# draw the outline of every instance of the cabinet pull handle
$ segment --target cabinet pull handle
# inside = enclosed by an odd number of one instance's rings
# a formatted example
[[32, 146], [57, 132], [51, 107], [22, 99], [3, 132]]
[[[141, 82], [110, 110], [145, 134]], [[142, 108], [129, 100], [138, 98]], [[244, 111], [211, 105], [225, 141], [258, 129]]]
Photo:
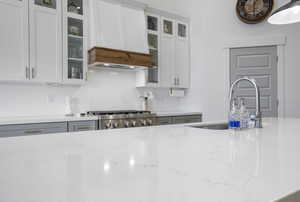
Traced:
[[178, 85], [180, 85], [180, 78], [178, 76], [177, 80], [178, 78]]
[[30, 69], [26, 66], [26, 71], [25, 69], [26, 73], [25, 71], [26, 77], [26, 79], [30, 79], [30, 74], [29, 76], [30, 72], [29, 73]]
[[29, 131], [25, 131], [25, 134], [40, 134], [44, 131], [40, 130], [33, 130]]
[[177, 80], [175, 76], [174, 80], [174, 84], [176, 87], [177, 83]]
[[91, 128], [89, 127], [79, 127], [76, 129], [81, 130], [89, 130]]
[[35, 68], [31, 68], [31, 73], [32, 79], [35, 79], [36, 75], [36, 73], [37, 73]]

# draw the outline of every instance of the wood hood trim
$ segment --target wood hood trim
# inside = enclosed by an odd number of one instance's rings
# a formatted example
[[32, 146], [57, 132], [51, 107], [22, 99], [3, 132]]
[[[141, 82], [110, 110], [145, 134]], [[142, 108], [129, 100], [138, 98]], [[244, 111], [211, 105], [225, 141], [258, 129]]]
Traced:
[[147, 67], [151, 68], [153, 65], [152, 66], [151, 56], [150, 54], [146, 54], [128, 51], [119, 50], [107, 48], [99, 47], [94, 47], [88, 51], [89, 55], [89, 64], [91, 65], [97, 63], [119, 64], [134, 66], [141, 67]]

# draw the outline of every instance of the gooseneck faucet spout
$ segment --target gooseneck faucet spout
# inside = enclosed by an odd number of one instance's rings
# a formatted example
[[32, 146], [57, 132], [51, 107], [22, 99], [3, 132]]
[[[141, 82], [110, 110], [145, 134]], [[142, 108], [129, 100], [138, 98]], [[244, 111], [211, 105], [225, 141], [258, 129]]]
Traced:
[[262, 116], [260, 102], [260, 89], [255, 80], [253, 79], [247, 78], [249, 77], [245, 77], [237, 80], [231, 85], [229, 98], [230, 102], [230, 107], [232, 102], [235, 87], [242, 81], [246, 81], [253, 85], [254, 89], [255, 87], [256, 95], [256, 112], [255, 117], [256, 115], [255, 124], [255, 128], [262, 128]]

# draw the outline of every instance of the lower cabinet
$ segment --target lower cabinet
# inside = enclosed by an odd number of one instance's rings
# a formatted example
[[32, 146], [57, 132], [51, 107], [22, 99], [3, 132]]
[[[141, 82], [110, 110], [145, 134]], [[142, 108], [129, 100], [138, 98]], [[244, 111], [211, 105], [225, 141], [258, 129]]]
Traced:
[[159, 117], [157, 120], [157, 125], [168, 125], [172, 124], [172, 117]]
[[98, 121], [77, 121], [75, 122], [68, 122], [68, 131], [71, 132], [87, 131], [96, 130], [98, 129], [97, 122]]
[[157, 120], [157, 125], [163, 125], [178, 124], [191, 123], [202, 122], [202, 115], [200, 114], [198, 115], [194, 115], [182, 116], [164, 117], [159, 117]]
[[54, 133], [67, 132], [68, 127], [67, 126], [67, 122], [60, 122], [58, 123], [42, 123], [32, 124], [12, 125], [0, 126], [0, 137], [6, 137], [21, 136], [34, 135], [49, 134]]

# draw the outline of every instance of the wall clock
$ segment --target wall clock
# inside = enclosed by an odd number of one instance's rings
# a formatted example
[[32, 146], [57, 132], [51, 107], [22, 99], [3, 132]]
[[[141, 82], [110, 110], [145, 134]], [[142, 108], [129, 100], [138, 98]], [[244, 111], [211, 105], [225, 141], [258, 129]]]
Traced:
[[248, 24], [256, 24], [263, 21], [271, 12], [273, 8], [274, 2], [274, 0], [238, 0], [236, 7], [236, 12], [240, 20]]

